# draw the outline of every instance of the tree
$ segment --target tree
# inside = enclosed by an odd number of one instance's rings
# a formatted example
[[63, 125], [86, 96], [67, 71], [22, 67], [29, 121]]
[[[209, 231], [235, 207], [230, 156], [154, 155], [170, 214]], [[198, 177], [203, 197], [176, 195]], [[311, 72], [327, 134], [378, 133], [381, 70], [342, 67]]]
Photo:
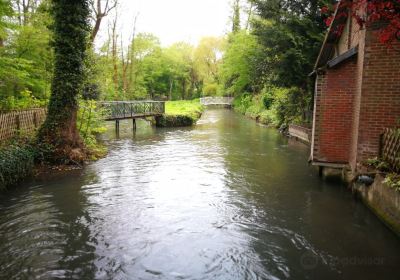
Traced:
[[223, 57], [223, 61], [220, 72], [221, 80], [228, 94], [233, 95], [238, 95], [246, 91], [246, 92], [257, 93], [262, 87], [262, 82], [259, 80], [264, 76], [258, 70], [259, 59], [263, 57], [264, 50], [260, 44], [259, 44], [256, 36], [249, 34], [245, 31], [240, 31], [239, 33], [231, 33], [227, 49]]
[[85, 150], [77, 128], [78, 95], [81, 91], [84, 80], [84, 63], [89, 27], [88, 21], [89, 11], [89, 6], [87, 0], [53, 0], [52, 12], [54, 19], [54, 42], [55, 62], [50, 101], [48, 108], [48, 114], [44, 123], [39, 132], [38, 139], [41, 146], [47, 146], [51, 147], [50, 152], [46, 155], [46, 159], [55, 163], [65, 163], [82, 162], [86, 156]]
[[[92, 8], [92, 13], [91, 17], [94, 23], [90, 38], [90, 42], [93, 43], [100, 29], [101, 23], [104, 17], [106, 17], [112, 10], [116, 8], [118, 4], [118, 0], [90, 0], [90, 4]], [[103, 7], [103, 3], [104, 1], [104, 5]]]
[[240, 0], [234, 0], [233, 4], [233, 8], [232, 25], [232, 31], [233, 33], [237, 32], [241, 29], [240, 22]]
[[222, 56], [224, 43], [224, 39], [216, 37], [203, 37], [200, 41], [194, 53], [194, 58], [196, 62], [196, 66], [199, 72], [199, 77], [206, 84], [218, 83], [219, 77], [218, 71]]
[[[5, 44], [0, 49], [0, 108], [5, 110], [12, 109], [19, 109], [28, 107], [43, 106], [48, 98], [53, 61], [52, 51], [49, 45], [51, 38], [51, 31], [47, 28], [51, 23], [51, 18], [48, 11], [49, 5], [49, 1], [43, 0], [38, 6], [34, 5], [30, 2], [31, 9], [26, 13], [26, 17], [29, 18], [25, 25], [19, 26], [15, 23], [14, 14], [9, 1], [6, 10], [0, 8], [4, 16], [0, 16], [0, 32]], [[7, 2], [1, 1], [0, 7], [2, 7]]]
[[4, 42], [7, 36], [7, 33], [6, 28], [8, 27], [9, 23], [7, 19], [8, 18], [12, 15], [13, 11], [12, 12], [11, 2], [8, 0], [3, 0], [5, 1], [0, 1], [0, 48], [4, 47]]
[[39, 0], [16, 0], [15, 3], [17, 9], [17, 13], [18, 21], [20, 26], [24, 26], [28, 24], [31, 16], [35, 11], [39, 5], [41, 1]]
[[308, 92], [312, 92], [312, 86], [309, 82], [308, 75], [313, 69], [314, 63], [320, 49], [323, 39], [323, 35], [326, 28], [324, 21], [325, 16], [321, 15], [320, 8], [327, 4], [327, 0], [301, 0], [297, 1], [285, 0], [254, 0], [255, 10], [258, 17], [253, 23], [253, 33], [257, 36], [259, 41], [264, 47], [265, 51], [263, 61], [260, 65], [260, 69], [266, 76], [269, 83], [278, 86], [288, 87], [297, 86]]

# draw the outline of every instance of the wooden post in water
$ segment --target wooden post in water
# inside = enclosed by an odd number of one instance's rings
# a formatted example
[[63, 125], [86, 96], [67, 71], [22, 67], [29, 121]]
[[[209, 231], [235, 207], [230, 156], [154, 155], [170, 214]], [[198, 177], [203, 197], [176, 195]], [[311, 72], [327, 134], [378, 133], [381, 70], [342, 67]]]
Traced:
[[136, 123], [136, 119], [134, 117], [132, 120], [132, 128], [135, 133], [137, 127]]
[[120, 128], [120, 124], [119, 120], [116, 120], [116, 134], [119, 135]]

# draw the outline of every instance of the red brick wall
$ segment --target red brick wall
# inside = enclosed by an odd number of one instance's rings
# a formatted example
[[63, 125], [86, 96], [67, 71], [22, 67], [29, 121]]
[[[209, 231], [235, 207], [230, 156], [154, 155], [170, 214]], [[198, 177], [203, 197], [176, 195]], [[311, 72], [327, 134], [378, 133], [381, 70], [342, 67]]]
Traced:
[[365, 34], [365, 30], [361, 30], [357, 35], [358, 43], [357, 69], [357, 81], [356, 92], [355, 97], [353, 101], [353, 114], [351, 136], [352, 136], [350, 153], [349, 161], [352, 171], [356, 171], [357, 162], [357, 158], [359, 123], [361, 96], [362, 80], [364, 65]]
[[351, 134], [353, 119], [353, 103], [357, 86], [357, 67], [356, 58], [352, 58], [351, 60], [344, 62], [335, 68], [326, 70], [324, 75], [320, 74], [317, 80], [315, 115], [313, 154], [313, 161], [336, 163], [348, 163], [350, 155], [350, 148], [352, 133]]
[[368, 32], [366, 36], [365, 49], [364, 71], [363, 76], [360, 108], [357, 161], [360, 162], [378, 155], [379, 151], [379, 138], [385, 127], [392, 127], [399, 126], [400, 116], [400, 42], [396, 41], [392, 49], [377, 42], [375, 34]]

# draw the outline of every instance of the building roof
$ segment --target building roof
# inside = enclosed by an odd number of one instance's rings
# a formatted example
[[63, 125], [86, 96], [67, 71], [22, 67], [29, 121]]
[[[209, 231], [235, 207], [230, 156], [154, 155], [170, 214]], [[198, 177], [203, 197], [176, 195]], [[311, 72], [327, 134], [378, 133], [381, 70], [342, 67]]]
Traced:
[[323, 44], [316, 62], [314, 67], [314, 71], [326, 65], [332, 59], [335, 54], [335, 46], [338, 42], [341, 36], [341, 35], [338, 31], [340, 26], [345, 24], [348, 18], [347, 7], [343, 0], [340, 0], [338, 4], [335, 12], [333, 16], [333, 19], [324, 40]]

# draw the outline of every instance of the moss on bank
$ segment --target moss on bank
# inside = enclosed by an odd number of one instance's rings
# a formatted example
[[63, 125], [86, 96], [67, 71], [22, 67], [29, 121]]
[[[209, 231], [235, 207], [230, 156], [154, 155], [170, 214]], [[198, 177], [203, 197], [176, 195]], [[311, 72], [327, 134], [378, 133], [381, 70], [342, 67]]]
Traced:
[[195, 124], [200, 118], [204, 110], [204, 108], [200, 103], [198, 99], [194, 100], [188, 101], [170, 101], [166, 102], [166, 111], [165, 115], [156, 118], [156, 127], [178, 127], [191, 126]]

